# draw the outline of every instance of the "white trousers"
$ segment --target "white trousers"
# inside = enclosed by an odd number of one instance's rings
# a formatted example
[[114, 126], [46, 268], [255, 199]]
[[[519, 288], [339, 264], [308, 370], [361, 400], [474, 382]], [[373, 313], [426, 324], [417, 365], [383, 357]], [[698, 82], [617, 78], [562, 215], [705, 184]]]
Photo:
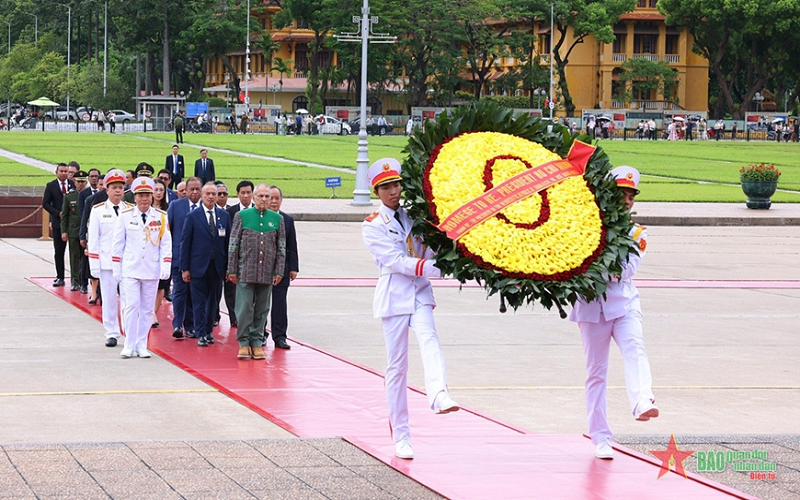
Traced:
[[433, 410], [434, 401], [439, 392], [446, 390], [446, 375], [444, 358], [435, 328], [432, 306], [416, 302], [414, 314], [408, 315], [400, 315], [382, 318], [382, 322], [387, 352], [388, 365], [385, 374], [385, 387], [388, 403], [390, 424], [395, 442], [410, 438], [407, 390], [409, 328], [413, 329], [416, 334], [421, 353], [425, 379], [425, 384], [429, 405]]
[[640, 311], [629, 311], [625, 316], [607, 322], [601, 312], [599, 323], [579, 322], [585, 352], [587, 377], [585, 385], [589, 433], [594, 444], [598, 444], [607, 439], [611, 440], [613, 436], [608, 424], [606, 399], [610, 341], [612, 337], [622, 353], [626, 388], [632, 415], [640, 402], [653, 401], [652, 380], [649, 363], [644, 346], [642, 330], [642, 316]]
[[125, 299], [123, 306], [123, 318], [125, 334], [125, 349], [137, 350], [146, 348], [148, 335], [152, 322], [158, 285], [158, 280], [143, 280], [131, 278], [123, 278], [120, 284], [121, 292]]
[[114, 277], [112, 270], [100, 270], [100, 283], [102, 299], [102, 317], [106, 338], [114, 338], [119, 339], [121, 335], [120, 329], [119, 306], [117, 288], [118, 283]]

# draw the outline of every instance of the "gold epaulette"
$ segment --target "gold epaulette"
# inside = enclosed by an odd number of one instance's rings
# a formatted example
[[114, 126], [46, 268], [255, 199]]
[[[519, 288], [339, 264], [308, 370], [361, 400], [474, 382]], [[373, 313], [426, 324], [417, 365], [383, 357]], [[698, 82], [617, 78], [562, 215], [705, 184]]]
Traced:
[[128, 205], [123, 208], [122, 213], [125, 213], [130, 211], [133, 210], [133, 205]]
[[376, 211], [367, 217], [365, 219], [366, 222], [370, 222], [376, 218], [379, 214], [379, 213], [380, 212]]
[[159, 213], [165, 215], [167, 214], [167, 212], [163, 210], [156, 208], [153, 209], [155, 210]]
[[96, 204], [91, 208], [96, 208], [104, 205], [105, 202], [101, 202]]

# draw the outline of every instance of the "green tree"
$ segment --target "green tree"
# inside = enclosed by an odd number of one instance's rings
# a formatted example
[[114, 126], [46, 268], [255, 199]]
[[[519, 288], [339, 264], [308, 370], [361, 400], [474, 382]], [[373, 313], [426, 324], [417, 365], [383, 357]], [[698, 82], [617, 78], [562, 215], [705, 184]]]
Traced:
[[[509, 55], [509, 50], [507, 37], [514, 28], [513, 14], [503, 0], [463, 0], [458, 10], [459, 20], [464, 32], [464, 44], [466, 48], [466, 58], [471, 75], [476, 98], [480, 98], [485, 89], [487, 81], [498, 68], [496, 63], [501, 57]], [[503, 19], [503, 23], [497, 23], [498, 19]]]
[[[569, 63], [569, 59], [576, 46], [584, 42], [587, 37], [591, 35], [598, 41], [604, 43], [610, 43], [614, 41], [613, 25], [619, 21], [621, 15], [635, 9], [638, 0], [559, 0], [554, 2], [554, 25], [555, 29], [553, 51], [554, 66], [558, 76], [558, 89], [568, 116], [573, 116], [575, 106], [570, 93], [566, 73], [566, 68]], [[550, 12], [550, 4], [549, 0], [541, 0], [537, 3], [533, 2], [536, 12]]]
[[720, 90], [718, 96], [709, 95], [717, 104], [714, 115], [723, 116], [727, 110], [735, 119], [740, 119], [751, 106], [753, 97], [775, 79], [781, 76], [789, 76], [786, 71], [800, 55], [798, 49], [800, 26], [800, 1], [750, 0], [736, 0], [721, 2], [710, 0], [660, 0], [658, 4], [659, 10], [666, 15], [666, 24], [686, 27], [694, 38], [693, 51], [709, 59], [710, 69], [715, 81], [711, 88]]
[[673, 96], [673, 89], [678, 77], [678, 71], [672, 68], [664, 61], [652, 61], [645, 59], [629, 59], [620, 66], [619, 81], [623, 83], [614, 97], [624, 102], [629, 103], [634, 100], [637, 93], [642, 92], [648, 94], [652, 91], [662, 94], [665, 100], [671, 100], [676, 96]]
[[275, 71], [279, 72], [279, 85], [282, 92], [283, 78], [284, 74], [289, 74], [292, 70], [291, 66], [293, 62], [291, 59], [284, 60], [279, 57], [275, 57], [273, 60], [272, 66], [270, 67], [270, 71]]

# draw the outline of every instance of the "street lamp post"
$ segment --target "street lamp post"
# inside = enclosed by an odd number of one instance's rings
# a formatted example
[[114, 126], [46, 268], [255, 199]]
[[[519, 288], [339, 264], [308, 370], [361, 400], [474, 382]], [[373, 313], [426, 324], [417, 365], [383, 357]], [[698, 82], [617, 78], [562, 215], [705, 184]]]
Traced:
[[104, 26], [104, 56], [103, 79], [103, 97], [106, 97], [107, 91], [107, 71], [108, 63], [107, 65], [108, 55], [108, 14], [108, 0], [105, 1]]
[[550, 111], [550, 120], [553, 121], [553, 111], [555, 106], [554, 93], [553, 68], [554, 42], [554, 2], [551, 2], [551, 16], [550, 39], [550, 101], [549, 105]]
[[358, 147], [356, 180], [352, 205], [371, 205], [369, 187], [367, 183], [366, 176], [369, 165], [368, 146], [366, 125], [367, 107], [367, 67], [368, 43], [395, 43], [397, 37], [382, 33], [372, 33], [372, 26], [378, 23], [378, 16], [370, 16], [370, 10], [368, 0], [363, 0], [362, 10], [362, 17], [352, 16], [353, 23], [360, 26], [360, 32], [345, 32], [333, 36], [341, 41], [356, 42], [361, 42], [361, 84], [360, 107], [360, 125]]
[[756, 92], [752, 99], [756, 102], [757, 108], [757, 113], [761, 112], [760, 111], [760, 106], [761, 102], [765, 99], [763, 95], [760, 92]]
[[59, 3], [61, 4], [58, 4], [68, 9], [68, 44], [67, 67], [67, 106], [66, 114], [68, 120], [70, 116], [70, 76], [71, 54], [71, 6], [64, 4]]
[[[11, 127], [11, 119], [10, 96], [10, 87], [7, 96], [7, 106], [6, 110], [7, 118], [7, 130], [10, 131]], [[7, 21], [3, 21], [8, 25], [8, 54], [10, 54], [11, 48], [11, 23]]]
[[27, 13], [24, 14], [31, 16], [35, 18], [35, 42], [38, 46], [38, 16], [33, 14]]
[[245, 67], [245, 89], [244, 93], [245, 97], [245, 114], [249, 117], [249, 107], [250, 101], [249, 92], [250, 66], [250, 0], [247, 0], [247, 35], [246, 44]]

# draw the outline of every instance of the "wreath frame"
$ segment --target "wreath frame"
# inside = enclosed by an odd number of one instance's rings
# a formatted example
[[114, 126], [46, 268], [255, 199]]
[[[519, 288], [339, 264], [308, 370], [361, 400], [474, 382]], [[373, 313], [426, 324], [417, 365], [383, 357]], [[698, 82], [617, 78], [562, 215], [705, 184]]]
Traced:
[[499, 293], [514, 310], [525, 304], [539, 303], [547, 309], [574, 304], [578, 297], [591, 301], [605, 294], [607, 276], [621, 276], [623, 262], [627, 261], [630, 252], [637, 252], [636, 247], [629, 235], [632, 215], [624, 204], [622, 192], [607, 174], [612, 167], [607, 154], [598, 146], [587, 165], [583, 178], [594, 193], [601, 216], [604, 235], [603, 249], [582, 272], [558, 279], [539, 280], [526, 277], [508, 276], [498, 270], [482, 267], [464, 252], [463, 246], [452, 240], [432, 223], [438, 219], [431, 211], [424, 184], [431, 156], [436, 154], [441, 145], [456, 136], [468, 132], [498, 132], [517, 136], [537, 143], [565, 158], [574, 141], [592, 142], [588, 135], [579, 133], [571, 134], [568, 128], [540, 117], [523, 115], [513, 119], [513, 110], [494, 103], [480, 102], [455, 108], [451, 115], [443, 114], [434, 122], [426, 121], [424, 133], [416, 129], [403, 151], [405, 155], [402, 172], [403, 184], [403, 204], [414, 222], [412, 233], [420, 236], [425, 244], [437, 253], [435, 265], [442, 271], [443, 276], [452, 276], [462, 284], [474, 280], [487, 291], [487, 297]]

